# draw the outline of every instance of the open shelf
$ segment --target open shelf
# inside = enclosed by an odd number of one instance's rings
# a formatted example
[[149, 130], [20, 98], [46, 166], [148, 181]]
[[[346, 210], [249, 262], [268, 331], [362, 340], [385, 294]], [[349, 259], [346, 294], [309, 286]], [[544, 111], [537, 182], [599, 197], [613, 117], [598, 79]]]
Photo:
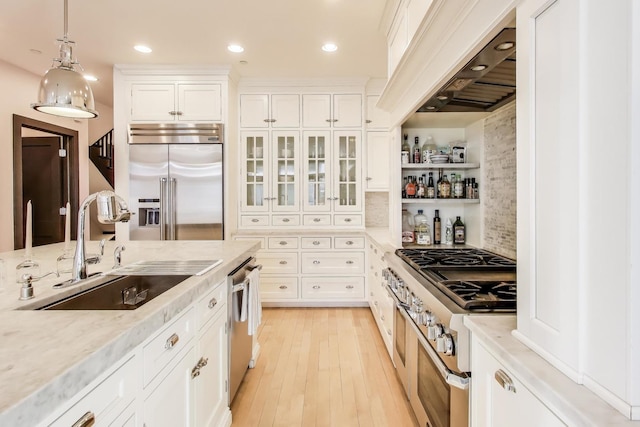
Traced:
[[451, 198], [442, 199], [412, 198], [406, 198], [402, 199], [402, 204], [448, 204], [446, 203], [455, 204], [479, 204], [481, 199], [467, 199], [459, 198], [461, 199]]
[[401, 164], [402, 169], [406, 170], [417, 169], [446, 169], [450, 170], [457, 169], [476, 169], [480, 167], [479, 163], [422, 163], [411, 163], [407, 164]]

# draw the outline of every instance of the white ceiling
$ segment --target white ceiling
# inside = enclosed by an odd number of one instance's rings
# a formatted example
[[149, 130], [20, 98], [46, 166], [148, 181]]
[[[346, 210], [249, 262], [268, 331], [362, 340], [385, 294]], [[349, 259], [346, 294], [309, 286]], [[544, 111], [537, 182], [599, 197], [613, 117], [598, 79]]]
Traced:
[[[386, 42], [380, 26], [385, 0], [68, 0], [68, 37], [76, 43], [74, 54], [87, 73], [97, 75], [101, 80], [91, 84], [97, 101], [112, 106], [112, 64], [127, 64], [232, 65], [241, 77], [290, 78], [352, 77], [386, 77]], [[0, 59], [40, 75], [50, 68], [53, 58], [58, 56], [58, 46], [55, 40], [64, 34], [63, 0], [0, 0]], [[324, 53], [319, 47], [329, 40], [340, 46], [336, 53]], [[153, 53], [145, 55], [132, 50], [135, 44], [146, 44], [153, 48]], [[234, 54], [227, 51], [226, 46], [231, 43], [241, 44], [245, 49], [244, 53]], [[32, 48], [43, 53], [33, 53]]]

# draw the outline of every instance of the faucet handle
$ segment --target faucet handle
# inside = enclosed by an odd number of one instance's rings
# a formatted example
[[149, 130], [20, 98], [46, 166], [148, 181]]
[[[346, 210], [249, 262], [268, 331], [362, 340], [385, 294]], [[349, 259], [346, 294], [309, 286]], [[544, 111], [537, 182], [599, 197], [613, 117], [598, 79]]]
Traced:
[[56, 271], [52, 271], [40, 276], [34, 276], [28, 273], [23, 274], [18, 280], [18, 283], [22, 283], [22, 288], [21, 286], [19, 300], [26, 300], [34, 298], [34, 292], [32, 284], [33, 281], [37, 281], [50, 275], [54, 275], [59, 278], [59, 273]]
[[106, 241], [104, 238], [100, 240], [99, 245], [99, 256], [103, 256], [104, 254], [104, 249]]
[[121, 260], [122, 252], [125, 251], [126, 247], [124, 245], [120, 245], [115, 248], [114, 253], [114, 264], [113, 269], [120, 268], [121, 266]]

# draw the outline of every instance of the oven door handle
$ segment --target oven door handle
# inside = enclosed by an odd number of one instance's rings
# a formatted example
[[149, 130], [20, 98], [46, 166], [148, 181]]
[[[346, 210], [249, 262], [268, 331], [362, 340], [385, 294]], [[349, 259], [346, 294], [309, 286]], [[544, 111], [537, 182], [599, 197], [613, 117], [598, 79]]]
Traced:
[[452, 371], [445, 365], [432, 347], [407, 313], [403, 310], [401, 310], [402, 315], [403, 315], [416, 334], [419, 342], [425, 349], [430, 358], [442, 376], [449, 385], [466, 391], [469, 387], [469, 377], [465, 374], [460, 374]]

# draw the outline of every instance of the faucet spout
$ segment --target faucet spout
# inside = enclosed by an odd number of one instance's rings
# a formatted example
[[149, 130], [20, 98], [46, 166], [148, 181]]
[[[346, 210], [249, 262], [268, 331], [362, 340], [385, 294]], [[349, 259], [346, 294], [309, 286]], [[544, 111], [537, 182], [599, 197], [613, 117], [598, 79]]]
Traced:
[[87, 278], [87, 264], [85, 242], [85, 223], [86, 209], [93, 201], [97, 200], [98, 208], [98, 219], [101, 223], [108, 224], [112, 224], [118, 222], [127, 222], [130, 218], [131, 214], [124, 199], [111, 191], [101, 191], [90, 195], [83, 201], [79, 209], [77, 229], [77, 238], [75, 254], [73, 262], [73, 267], [71, 283], [75, 283], [79, 281]]

